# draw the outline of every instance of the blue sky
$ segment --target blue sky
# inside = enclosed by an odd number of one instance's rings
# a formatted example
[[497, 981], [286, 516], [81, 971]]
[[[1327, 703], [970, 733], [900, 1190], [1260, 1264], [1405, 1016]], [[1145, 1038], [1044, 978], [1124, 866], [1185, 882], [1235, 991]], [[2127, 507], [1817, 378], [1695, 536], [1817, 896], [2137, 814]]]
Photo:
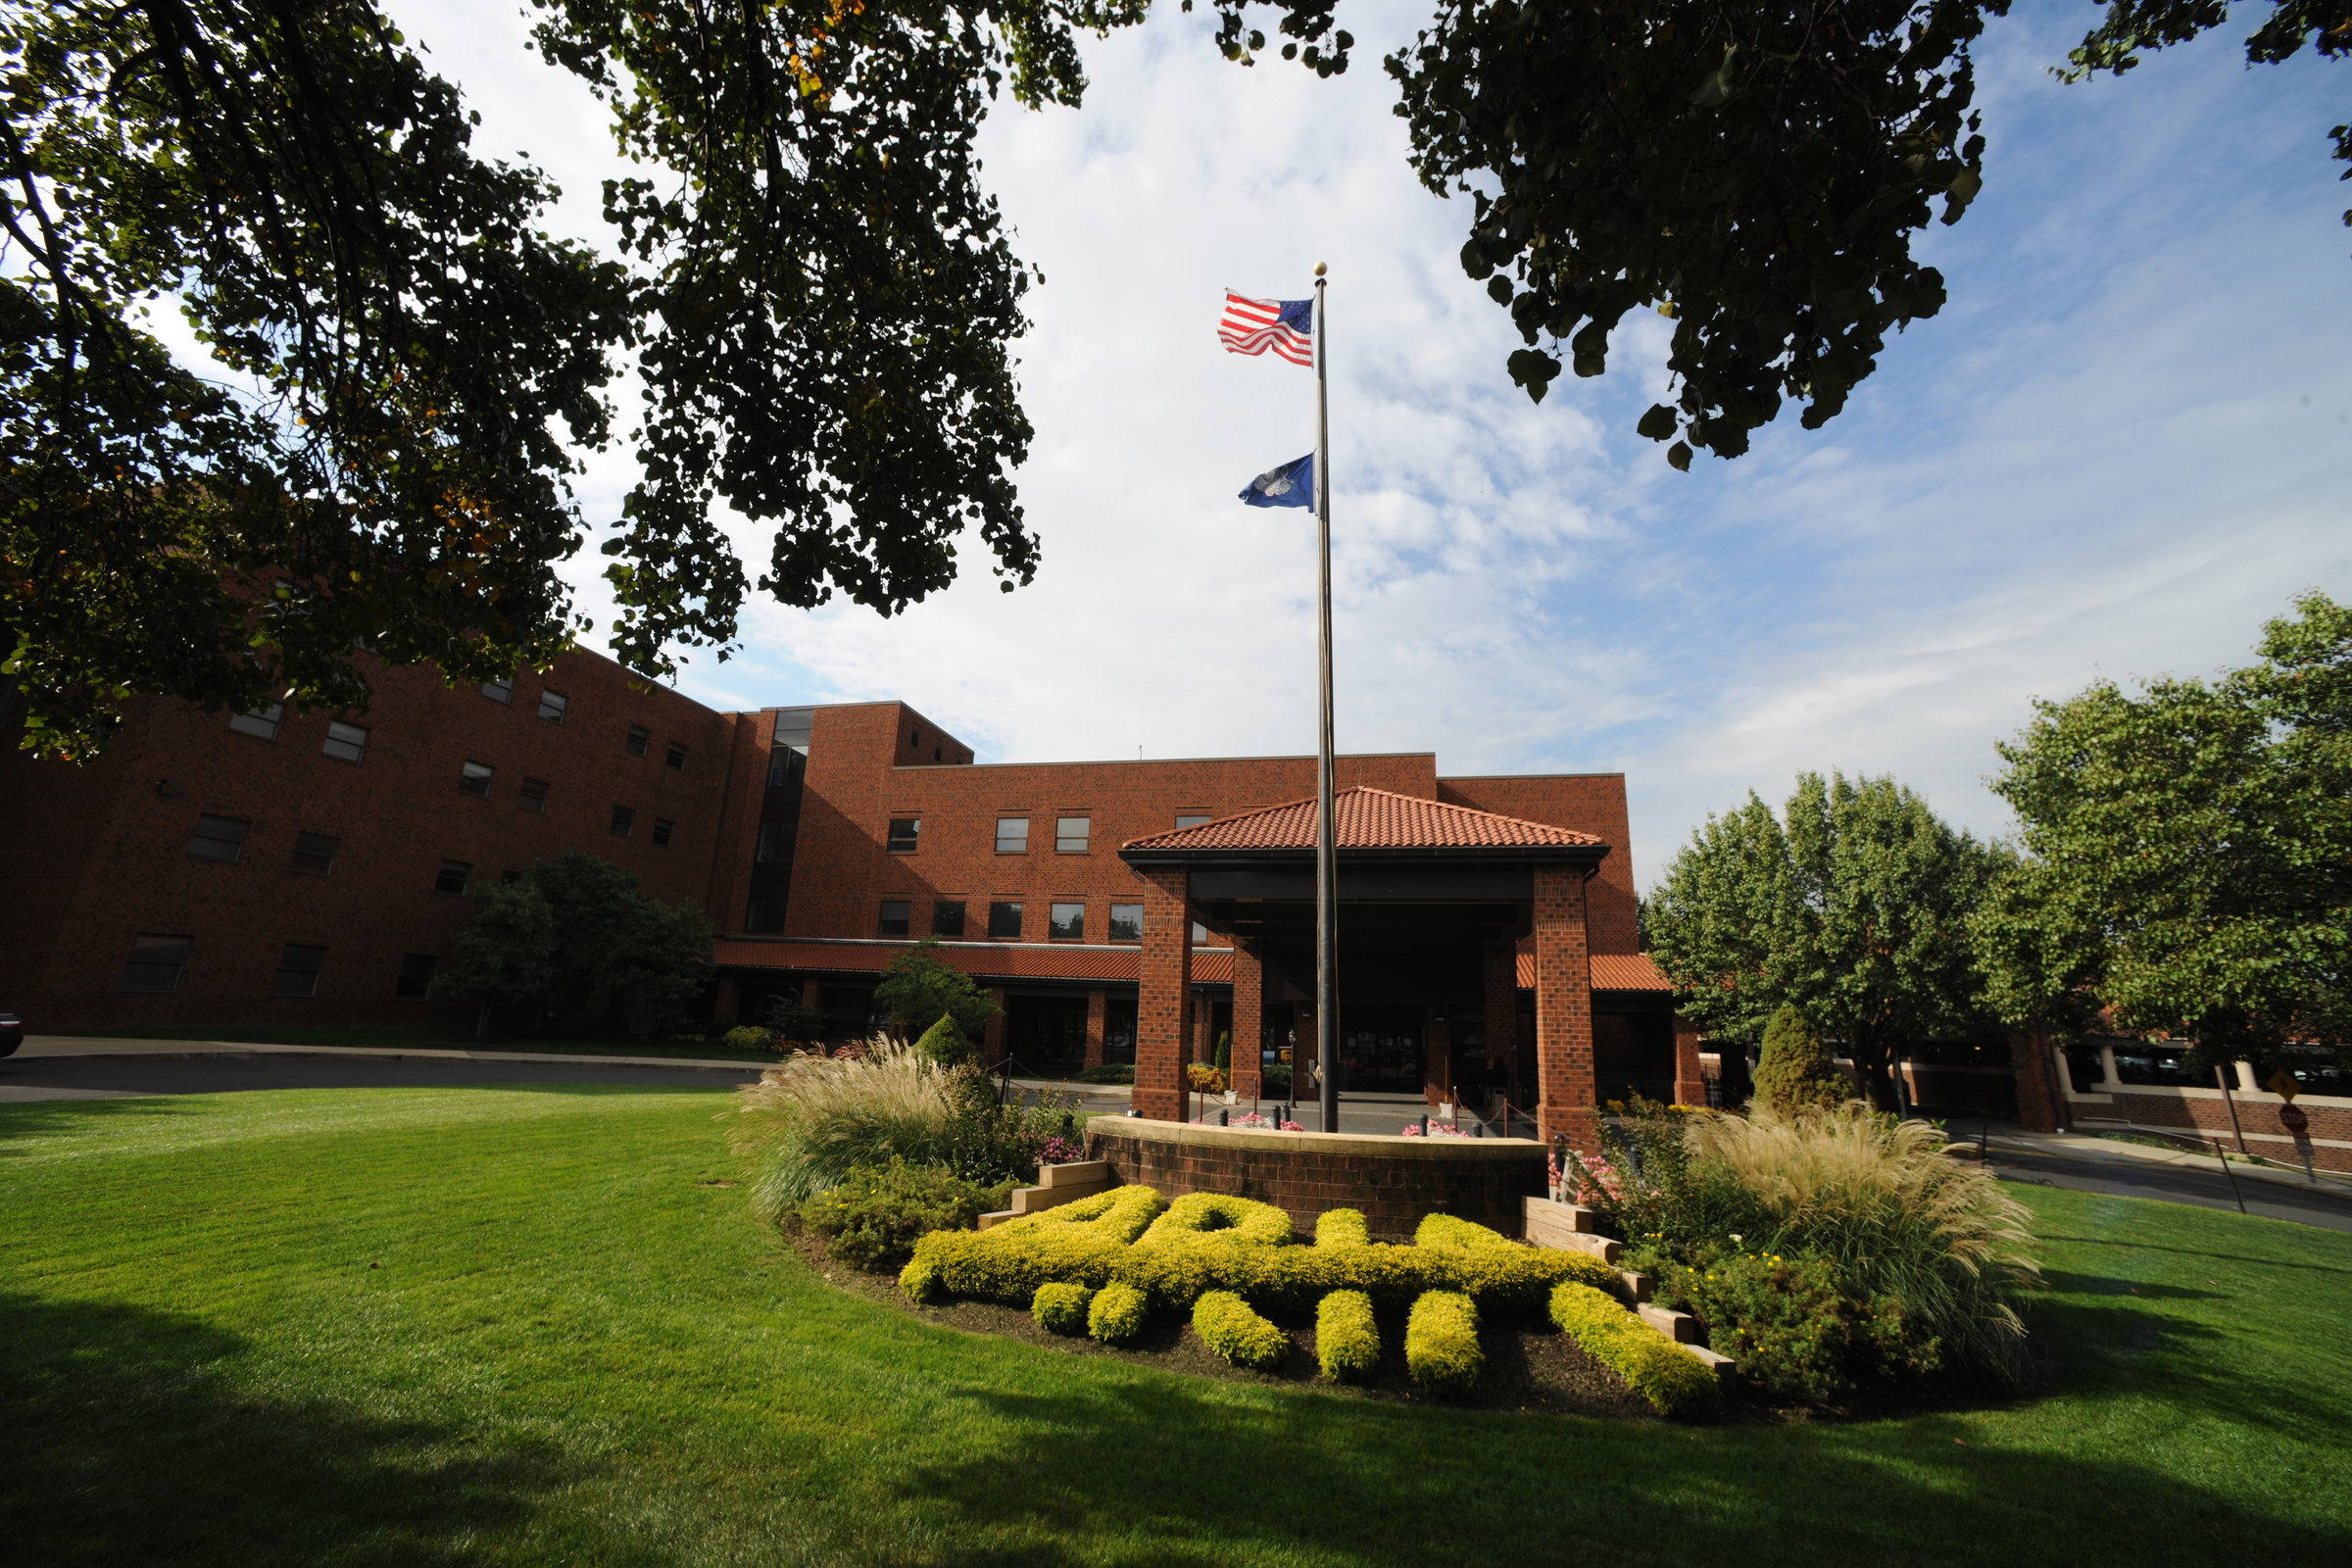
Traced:
[[[1981, 834], [2010, 827], [1984, 781], [2036, 696], [2066, 696], [2097, 677], [2201, 672], [2245, 660], [2261, 623], [2306, 587], [2352, 595], [2352, 318], [2336, 307], [2352, 278], [2351, 192], [2327, 155], [2346, 72], [2312, 60], [2248, 72], [2234, 31], [2154, 58], [2127, 79], [2064, 88], [2045, 74], [2097, 13], [2083, 4], [1994, 23], [1980, 55], [1986, 188], [1961, 224], [1918, 241], [1950, 288], [1944, 313], [1894, 340], [1842, 416], [1810, 433], [1786, 414], [1745, 458], [1674, 474], [1632, 422], [1664, 390], [1664, 322], [1637, 323], [1600, 380], [1563, 379], [1534, 407], [1501, 369], [1517, 334], [1455, 262], [1468, 213], [1417, 184], [1379, 60], [1429, 15], [1423, 5], [1347, 3], [1359, 63], [1332, 82], [1273, 62], [1244, 71], [1216, 56], [1208, 18], [1162, 4], [1146, 26], [1083, 46], [1093, 85], [1080, 111], [999, 111], [984, 134], [986, 169], [1023, 254], [1047, 274], [1018, 354], [1036, 443], [1018, 483], [1044, 557], [1036, 584], [1005, 597], [974, 556], [957, 587], [889, 621], [857, 608], [754, 608], [734, 661], [692, 664], [680, 688], [720, 708], [902, 697], [975, 746], [982, 761], [1300, 753], [1314, 741], [1312, 524], [1301, 512], [1244, 509], [1234, 495], [1250, 476], [1312, 446], [1312, 375], [1274, 360], [1224, 355], [1213, 336], [1222, 288], [1296, 298], [1331, 264], [1338, 739], [1343, 750], [1436, 750], [1442, 772], [1624, 770], [1644, 886], [1698, 821], [1757, 791], [1777, 803], [1800, 768], [1893, 773]], [[565, 185], [564, 226], [601, 239], [596, 183], [617, 167], [594, 103], [523, 52], [523, 18], [447, 4], [391, 7], [485, 118], [477, 149], [536, 161]], [[580, 487], [588, 519], [610, 519], [632, 475], [611, 457]], [[576, 570], [583, 607], [603, 620], [593, 554]]]

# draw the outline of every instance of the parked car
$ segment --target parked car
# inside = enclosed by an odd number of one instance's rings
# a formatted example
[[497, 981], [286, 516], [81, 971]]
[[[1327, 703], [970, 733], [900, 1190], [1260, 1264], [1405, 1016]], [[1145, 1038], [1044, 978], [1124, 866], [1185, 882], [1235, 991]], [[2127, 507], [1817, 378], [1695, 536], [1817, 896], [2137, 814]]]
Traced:
[[24, 1031], [22, 1021], [12, 1013], [0, 1011], [0, 1057], [5, 1057], [14, 1054], [24, 1041]]

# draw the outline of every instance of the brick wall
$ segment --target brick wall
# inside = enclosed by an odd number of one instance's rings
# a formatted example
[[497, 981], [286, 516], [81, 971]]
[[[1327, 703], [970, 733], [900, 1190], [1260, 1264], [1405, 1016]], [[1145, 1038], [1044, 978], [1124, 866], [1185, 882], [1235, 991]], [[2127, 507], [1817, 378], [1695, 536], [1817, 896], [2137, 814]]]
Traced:
[[1143, 874], [1145, 912], [1139, 993], [1136, 1069], [1131, 1103], [1140, 1116], [1180, 1123], [1189, 1115], [1189, 1096], [1185, 1073], [1193, 996], [1190, 983], [1191, 924], [1184, 916], [1189, 876], [1183, 868], [1161, 868]]
[[1533, 939], [1536, 951], [1536, 1042], [1540, 1089], [1539, 1121], [1545, 1138], [1565, 1136], [1581, 1150], [1598, 1150], [1589, 960], [1585, 932], [1585, 880], [1574, 866], [1543, 865], [1535, 869]]
[[1230, 1084], [1240, 1101], [1256, 1101], [1261, 1093], [1264, 1021], [1262, 995], [1262, 968], [1258, 957], [1245, 948], [1237, 948], [1234, 957], [1233, 1003]]
[[1408, 1242], [1422, 1217], [1433, 1212], [1450, 1213], [1516, 1237], [1521, 1233], [1524, 1198], [1544, 1196], [1546, 1147], [1532, 1140], [1416, 1140], [1141, 1123], [1135, 1118], [1096, 1117], [1089, 1123], [1088, 1157], [1108, 1161], [1121, 1182], [1148, 1185], [1171, 1199], [1192, 1192], [1221, 1193], [1271, 1203], [1289, 1214], [1298, 1235], [1311, 1238], [1317, 1215], [1343, 1206], [1363, 1212], [1375, 1240]]
[[1445, 778], [1438, 780], [1439, 800], [1526, 820], [1595, 834], [1611, 847], [1596, 875], [1587, 886], [1591, 953], [1619, 955], [1639, 953], [1635, 871], [1630, 849], [1630, 827], [1624, 775], [1611, 773]]
[[2217, 1091], [2195, 1095], [2132, 1092], [2132, 1086], [2124, 1086], [2104, 1103], [2076, 1101], [2071, 1104], [2077, 1128], [2095, 1132], [2104, 1124], [2129, 1122], [2143, 1126], [2183, 1129], [2220, 1142], [2225, 1149], [2242, 1151], [2289, 1166], [2300, 1162], [2306, 1146], [2315, 1168], [2352, 1172], [2352, 1102], [2304, 1096], [2295, 1102], [2307, 1121], [2300, 1141], [2279, 1120], [2285, 1102], [2272, 1093], [2233, 1091], [2236, 1124], [2231, 1125], [2231, 1104]]

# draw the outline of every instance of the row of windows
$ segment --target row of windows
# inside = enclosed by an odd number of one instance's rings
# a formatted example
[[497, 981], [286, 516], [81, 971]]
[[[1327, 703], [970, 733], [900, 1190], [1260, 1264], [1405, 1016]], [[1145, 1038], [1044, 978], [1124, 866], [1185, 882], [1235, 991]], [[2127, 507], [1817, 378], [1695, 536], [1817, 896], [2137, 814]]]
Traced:
[[[138, 993], [176, 993], [194, 946], [192, 937], [143, 933], [136, 936], [119, 989]], [[270, 996], [298, 998], [316, 996], [327, 965], [328, 950], [325, 946], [286, 943], [269, 986]], [[393, 978], [392, 996], [396, 1000], [423, 1001], [429, 998], [438, 958], [430, 955], [404, 955]]]
[[[1082, 902], [1053, 902], [1048, 904], [1047, 936], [1050, 941], [1085, 941], [1087, 906]], [[986, 935], [992, 941], [1017, 941], [1023, 939], [1026, 906], [1023, 901], [994, 901], [988, 905]], [[1113, 943], [1141, 942], [1144, 929], [1144, 906], [1139, 903], [1113, 903], [1107, 906], [1106, 940]], [[933, 901], [930, 935], [942, 938], [963, 938], [966, 934], [966, 902], [958, 900]], [[913, 900], [882, 900], [876, 934], [885, 938], [912, 936]], [[1195, 921], [1192, 934], [1196, 942], [1206, 940], [1206, 928]]]
[[[1091, 816], [1056, 816], [1054, 830], [1054, 851], [1058, 854], [1084, 855], [1090, 852]], [[1024, 855], [1029, 851], [1032, 819], [1026, 816], [1004, 816], [997, 818], [995, 847], [998, 854]], [[891, 853], [913, 854], [919, 851], [921, 820], [915, 817], [890, 817], [886, 837], [887, 848]], [[1178, 813], [1174, 825], [1179, 829], [1200, 825], [1212, 819], [1206, 814]]]
[[[229, 715], [229, 728], [234, 732], [273, 743], [278, 737], [286, 711], [284, 702], [268, 702], [250, 710]], [[341, 720], [332, 720], [322, 750], [325, 755], [354, 763], [363, 762], [370, 731], [367, 728]], [[542, 721], [561, 727], [568, 710], [567, 697], [547, 689], [540, 694], [538, 715]], [[629, 725], [624, 744], [629, 756], [649, 757], [653, 732], [643, 725]], [[666, 748], [665, 766], [683, 773], [686, 767], [689, 750], [683, 742], [671, 741]], [[482, 694], [502, 703], [512, 703], [514, 682], [509, 680], [484, 683]], [[468, 770], [480, 764], [467, 763]]]
[[[250, 822], [201, 813], [189, 849], [190, 857], [238, 864], [249, 838]], [[297, 831], [287, 869], [297, 873], [325, 877], [331, 875], [341, 840], [324, 835]], [[434, 883], [435, 892], [463, 894], [470, 877], [471, 863], [443, 858]], [[636, 814], [633, 808], [615, 806], [611, 830], [616, 837], [632, 838]], [[656, 818], [650, 836], [655, 847], [667, 848], [673, 843], [675, 824], [668, 819]], [[514, 881], [520, 873], [507, 873], [505, 880]]]

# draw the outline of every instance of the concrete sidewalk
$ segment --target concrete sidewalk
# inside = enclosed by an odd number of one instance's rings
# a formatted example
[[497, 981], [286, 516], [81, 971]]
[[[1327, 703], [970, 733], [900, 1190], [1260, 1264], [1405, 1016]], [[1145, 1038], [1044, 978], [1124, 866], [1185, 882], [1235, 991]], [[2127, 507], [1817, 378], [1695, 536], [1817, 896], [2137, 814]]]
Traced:
[[328, 1058], [489, 1062], [655, 1067], [737, 1073], [760, 1070], [760, 1061], [636, 1055], [484, 1051], [380, 1046], [322, 1046], [219, 1041], [188, 1041], [130, 1038], [93, 1038], [29, 1035], [11, 1059], [116, 1057], [182, 1059], [226, 1055], [324, 1057]]
[[[2177, 1148], [2157, 1148], [2085, 1133], [2047, 1134], [2008, 1130], [1993, 1134], [1990, 1140], [1996, 1162], [2001, 1150], [2056, 1157], [2135, 1161], [2154, 1166], [2168, 1166], [2222, 1177], [2222, 1165], [2209, 1145], [2201, 1150], [2183, 1144]], [[2302, 1171], [2247, 1162], [2223, 1139], [2223, 1148], [2231, 1154], [2228, 1171], [2240, 1180], [2286, 1184], [2307, 1192], [2319, 1191], [2352, 1200], [2352, 1174], [2315, 1170], [2316, 1181], [2307, 1179]]]

